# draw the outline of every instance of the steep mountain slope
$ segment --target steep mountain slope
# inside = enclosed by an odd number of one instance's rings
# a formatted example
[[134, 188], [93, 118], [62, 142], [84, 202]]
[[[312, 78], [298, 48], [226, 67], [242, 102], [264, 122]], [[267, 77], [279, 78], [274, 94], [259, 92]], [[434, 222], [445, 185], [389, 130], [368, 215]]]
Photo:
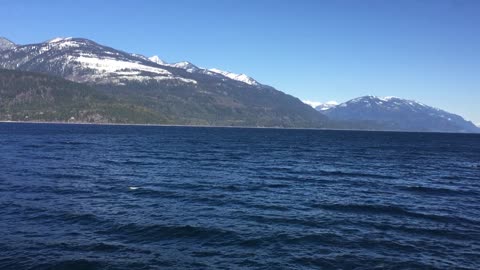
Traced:
[[244, 74], [238, 74], [221, 70], [214, 68], [213, 69], [209, 69], [209, 71], [219, 74], [220, 74], [234, 80], [238, 81], [243, 82], [250, 85], [257, 86], [261, 84], [257, 82], [257, 81], [250, 77]]
[[173, 74], [167, 69], [153, 63], [149, 60], [140, 56], [130, 54], [100, 45], [90, 40], [77, 38], [56, 38], [43, 43], [19, 46], [0, 52], [0, 67], [7, 69], [15, 69], [45, 73], [62, 77], [66, 79], [78, 82], [86, 82], [98, 84], [113, 84], [122, 85], [129, 81], [160, 80], [170, 81], [176, 83], [190, 83], [195, 84], [196, 82], [191, 80], [182, 78]]
[[167, 63], [159, 58], [159, 57], [155, 55], [149, 58], [151, 61], [161, 65], [179, 68], [183, 69], [191, 73], [198, 73], [218, 77], [218, 74], [233, 80], [245, 83], [252, 86], [260, 86], [261, 84], [252, 78], [244, 74], [238, 74], [221, 70], [214, 68], [210, 69], [200, 68], [189, 62], [185, 61], [180, 62], [171, 64]]
[[0, 51], [11, 49], [13, 49], [16, 45], [14, 43], [7, 39], [2, 37], [0, 37]]
[[38, 44], [19, 45], [0, 51], [0, 68], [39, 72], [61, 77], [76, 82], [85, 83], [122, 102], [146, 108], [178, 124], [253, 126], [306, 127], [325, 127], [326, 117], [304, 104], [298, 99], [267, 86], [248, 79], [243, 76], [235, 77], [230, 74], [223, 74], [200, 68], [188, 62], [168, 64], [156, 57], [148, 58], [141, 55], [128, 53], [104, 46], [87, 39], [75, 38], [58, 38]]
[[14, 43], [7, 39], [2, 37], [0, 37], [0, 51], [9, 50], [15, 48], [15, 43]]
[[372, 96], [364, 96], [349, 101], [328, 109], [318, 108], [318, 110], [333, 120], [342, 121], [368, 121], [382, 125], [386, 129], [392, 130], [415, 131], [454, 132], [479, 132], [479, 129], [472, 123], [465, 120], [460, 116], [410, 100], [402, 99], [395, 97], [389, 97], [383, 98]]
[[111, 123], [132, 123], [169, 124], [169, 120], [158, 114], [143, 107], [121, 102], [104, 94], [89, 86], [42, 74], [29, 72], [6, 70], [0, 69], [0, 120], [5, 121], [47, 121], [70, 122]]

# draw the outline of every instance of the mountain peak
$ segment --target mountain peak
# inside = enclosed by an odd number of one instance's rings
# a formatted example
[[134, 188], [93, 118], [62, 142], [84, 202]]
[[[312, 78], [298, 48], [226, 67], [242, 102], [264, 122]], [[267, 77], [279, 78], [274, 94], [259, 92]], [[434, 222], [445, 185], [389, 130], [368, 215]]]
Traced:
[[91, 40], [83, 38], [68, 38], [58, 37], [53, 39], [40, 43], [17, 46], [18, 50], [5, 57], [0, 56], [0, 67], [8, 69], [19, 69], [37, 71], [41, 70], [45, 73], [62, 77], [66, 79], [81, 83], [90, 82], [97, 84], [105, 84], [124, 85], [131, 82], [158, 82], [167, 80], [179, 84], [189, 83], [196, 84], [195, 80], [176, 75], [166, 69], [156, 65], [153, 65], [151, 61], [142, 56], [132, 54], [99, 44]]
[[74, 38], [70, 37], [65, 38], [63, 37], [58, 37], [54, 38], [50, 40], [46, 41], [49, 43], [55, 43], [65, 41], [71, 40]]
[[302, 100], [302, 102], [310, 106], [318, 111], [322, 111], [327, 110], [334, 107], [338, 105], [339, 103], [335, 101], [321, 102], [306, 100]]
[[421, 103], [413, 100], [404, 99], [396, 97], [380, 97], [369, 95], [356, 98], [333, 107], [325, 109], [317, 108], [320, 111], [334, 120], [349, 121], [361, 121], [374, 122], [383, 125], [388, 129], [394, 130], [415, 131], [430, 131], [453, 132], [478, 132], [478, 130], [471, 122], [467, 121], [460, 116]]
[[190, 70], [194, 71], [199, 69], [198, 67], [191, 63], [186, 61], [182, 61], [172, 64], [171, 66], [188, 70]]
[[17, 46], [16, 45], [16, 44], [6, 38], [2, 37], [0, 37], [0, 51], [11, 49]]
[[328, 110], [337, 106], [339, 103], [335, 101], [327, 101], [329, 102], [318, 104], [320, 105], [315, 106], [315, 109], [318, 111], [323, 111]]
[[412, 107], [428, 107], [437, 111], [441, 110], [424, 104], [414, 100], [409, 99], [405, 99], [394, 96], [390, 96], [380, 97], [372, 95], [367, 95], [350, 100], [344, 103], [339, 105], [340, 106], [345, 106], [346, 104], [359, 103], [368, 103], [372, 105], [380, 105], [393, 107], [401, 105], [404, 105]]
[[165, 65], [167, 63], [161, 59], [156, 55], [153, 56], [148, 58], [149, 60], [153, 62], [161, 65]]
[[245, 83], [250, 85], [257, 86], [261, 84], [257, 82], [257, 81], [250, 77], [244, 74], [238, 74], [226, 71], [221, 70], [216, 68], [211, 68], [213, 69], [209, 69], [209, 71], [219, 74], [220, 74], [231, 79]]
[[157, 64], [166, 66], [178, 68], [186, 70], [186, 71], [192, 73], [200, 70], [202, 70], [190, 62], [184, 61], [179, 62], [171, 64], [170, 64], [166, 62], [161, 59], [156, 55], [153, 56], [148, 58], [151, 61]]
[[394, 96], [388, 96], [384, 97], [376, 97], [383, 101], [388, 101], [396, 99], [401, 99], [401, 98]]

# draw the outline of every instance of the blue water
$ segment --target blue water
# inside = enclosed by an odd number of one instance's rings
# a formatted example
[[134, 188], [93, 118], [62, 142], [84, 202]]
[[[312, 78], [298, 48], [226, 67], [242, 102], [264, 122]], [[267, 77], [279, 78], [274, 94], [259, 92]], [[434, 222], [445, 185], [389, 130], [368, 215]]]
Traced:
[[166, 127], [22, 124], [0, 124], [0, 269], [342, 269], [480, 269], [480, 135], [298, 130]]

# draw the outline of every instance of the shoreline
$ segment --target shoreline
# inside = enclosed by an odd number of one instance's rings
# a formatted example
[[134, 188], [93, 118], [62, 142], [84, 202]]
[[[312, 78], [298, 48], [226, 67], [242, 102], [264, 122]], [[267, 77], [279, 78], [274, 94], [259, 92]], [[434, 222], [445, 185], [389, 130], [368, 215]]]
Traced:
[[424, 131], [411, 131], [389, 130], [350, 129], [319, 128], [305, 128], [283, 127], [272, 127], [250, 126], [224, 126], [202, 125], [159, 124], [146, 124], [124, 123], [99, 123], [77, 122], [66, 122], [44, 121], [10, 121], [0, 120], [0, 124], [6, 123], [17, 124], [41, 124], [64, 125], [83, 125], [106, 126], [131, 126], [154, 127], [178, 127], [201, 128], [221, 128], [244, 129], [263, 129], [286, 130], [306, 130], [329, 131], [342, 131], [365, 132], [373, 132], [396, 133], [423, 133], [446, 134], [465, 134], [480, 135], [480, 133], [464, 132], [446, 132]]

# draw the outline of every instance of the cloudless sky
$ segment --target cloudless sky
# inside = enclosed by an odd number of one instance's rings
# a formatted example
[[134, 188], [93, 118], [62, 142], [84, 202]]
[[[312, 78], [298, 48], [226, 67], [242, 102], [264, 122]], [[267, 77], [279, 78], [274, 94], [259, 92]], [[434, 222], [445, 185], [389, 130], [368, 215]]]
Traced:
[[333, 100], [341, 102], [363, 95], [396, 96], [415, 100], [459, 114], [476, 123], [480, 123], [480, 0], [404, 0], [400, 1], [370, 0], [305, 1], [299, 0], [186, 0], [164, 1], [49, 1], [0, 1], [0, 34], [19, 44], [35, 43], [56, 37], [84, 37], [115, 48], [148, 56], [156, 55], [169, 62], [187, 60], [201, 67], [218, 68], [238, 73], [244, 73], [264, 83], [304, 100], [325, 101]]

